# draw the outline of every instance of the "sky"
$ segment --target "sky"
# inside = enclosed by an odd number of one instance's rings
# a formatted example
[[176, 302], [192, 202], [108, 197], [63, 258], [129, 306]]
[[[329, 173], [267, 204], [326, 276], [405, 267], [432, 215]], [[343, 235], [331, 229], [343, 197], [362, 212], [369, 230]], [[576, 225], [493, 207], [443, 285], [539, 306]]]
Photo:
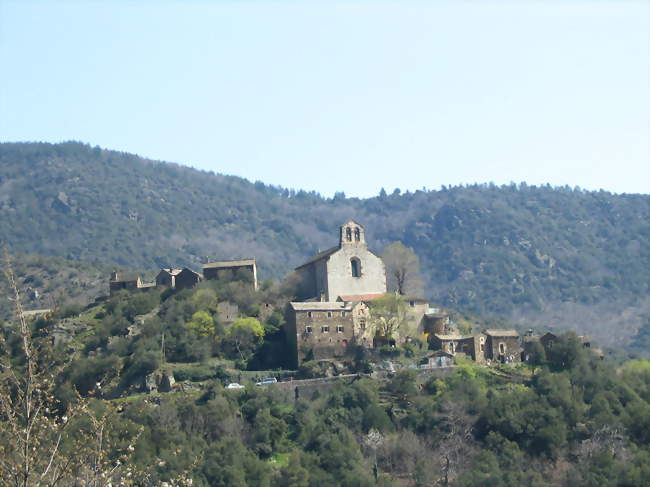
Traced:
[[0, 0], [0, 141], [76, 141], [295, 189], [315, 190], [327, 197], [342, 191], [348, 196], [369, 197], [381, 191], [437, 189], [442, 185], [522, 182], [607, 190], [619, 193], [650, 193], [650, 1], [414, 1], [145, 1], [61, 1]]

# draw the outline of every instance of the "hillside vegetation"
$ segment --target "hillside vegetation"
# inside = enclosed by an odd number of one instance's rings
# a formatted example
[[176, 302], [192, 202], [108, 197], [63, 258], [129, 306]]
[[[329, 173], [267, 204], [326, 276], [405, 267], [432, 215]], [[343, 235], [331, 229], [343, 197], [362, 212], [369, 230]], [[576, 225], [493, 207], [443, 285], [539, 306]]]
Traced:
[[[23, 306], [26, 311], [61, 308], [79, 308], [108, 293], [107, 275], [110, 270], [110, 266], [72, 261], [57, 257], [33, 255], [12, 255], [10, 259], [23, 300]], [[0, 321], [10, 319], [14, 313], [14, 302], [7, 299], [0, 299]], [[11, 296], [7, 279], [0, 279], [0, 296]], [[4, 267], [6, 262], [0, 261]]]
[[151, 269], [171, 265], [188, 265], [197, 269], [205, 258], [257, 257], [263, 276], [281, 276], [312, 254], [335, 244], [338, 226], [352, 217], [365, 225], [371, 247], [379, 250], [398, 239], [419, 255], [429, 297], [443, 304], [488, 315], [497, 315], [540, 326], [561, 326], [591, 333], [603, 344], [623, 344], [650, 314], [650, 248], [650, 197], [646, 195], [618, 195], [567, 188], [479, 185], [400, 194], [399, 190], [367, 199], [347, 198], [341, 194], [329, 200], [314, 193], [289, 190], [160, 162], [71, 142], [62, 144], [10, 143], [0, 144], [0, 236], [12, 252], [44, 254], [123, 267]]
[[[265, 358], [285, 358], [282, 316], [276, 312], [263, 319], [259, 303], [284, 300], [282, 288], [268, 284], [256, 292], [242, 282], [207, 281], [193, 289], [174, 292], [153, 289], [142, 293], [119, 293], [70, 317], [55, 313], [20, 328], [10, 321], [0, 327], [0, 361], [20, 377], [31, 377], [27, 359], [46, 380], [36, 382], [35, 406], [46, 404], [50, 409], [34, 407], [42, 421], [35, 423], [34, 439], [21, 440], [29, 427], [5, 413], [0, 424], [1, 485], [16, 485], [14, 472], [24, 473], [23, 451], [33, 460], [34, 469], [52, 462], [65, 468], [64, 486], [81, 485], [80, 478], [88, 477], [102, 480], [82, 485], [128, 485], [203, 487], [380, 487], [587, 486], [646, 486], [650, 471], [650, 361], [630, 360], [618, 367], [610, 360], [600, 360], [573, 334], [562, 334], [547, 355], [541, 347], [529, 364], [495, 364], [487, 368], [459, 359], [457, 366], [427, 374], [413, 367], [420, 352], [405, 346], [394, 360], [412, 364], [393, 374], [369, 374], [384, 354], [356, 354], [353, 360], [362, 374], [345, 376], [306, 397], [302, 376], [310, 371], [306, 366], [297, 371], [276, 370], [282, 363], [263, 363]], [[219, 298], [237, 301], [246, 317], [227, 325], [220, 322], [214, 308]], [[14, 374], [4, 374], [0, 386], [0, 408], [19, 403], [21, 391], [11, 387]], [[281, 377], [289, 374], [299, 379], [267, 386], [253, 385], [262, 377]], [[152, 375], [176, 378], [174, 385], [161, 379], [158, 391], [144, 392]], [[53, 347], [51, 338], [71, 319], [77, 324]], [[62, 430], [59, 455], [49, 455], [59, 443], [55, 432]], [[245, 385], [237, 389], [223, 387], [234, 380]], [[25, 344], [33, 343], [34, 356], [24, 352]], [[293, 395], [299, 386], [305, 396]]]

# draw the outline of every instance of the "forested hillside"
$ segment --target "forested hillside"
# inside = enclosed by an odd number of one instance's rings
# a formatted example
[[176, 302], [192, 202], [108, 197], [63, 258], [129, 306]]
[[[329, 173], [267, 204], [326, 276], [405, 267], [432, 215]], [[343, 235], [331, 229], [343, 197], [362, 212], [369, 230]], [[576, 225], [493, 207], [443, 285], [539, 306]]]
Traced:
[[130, 268], [153, 268], [172, 265], [187, 265], [198, 268], [204, 258], [257, 257], [263, 277], [281, 276], [312, 254], [336, 243], [338, 225], [353, 217], [366, 226], [370, 246], [377, 250], [399, 239], [420, 256], [429, 297], [449, 306], [516, 319], [539, 326], [562, 326], [590, 332], [603, 344], [625, 342], [650, 314], [650, 248], [650, 197], [646, 195], [617, 195], [566, 188], [482, 185], [448, 188], [437, 191], [395, 192], [364, 200], [339, 195], [329, 200], [316, 194], [273, 187], [235, 177], [218, 175], [80, 144], [5, 143], [0, 145], [0, 239], [12, 252], [45, 254]]

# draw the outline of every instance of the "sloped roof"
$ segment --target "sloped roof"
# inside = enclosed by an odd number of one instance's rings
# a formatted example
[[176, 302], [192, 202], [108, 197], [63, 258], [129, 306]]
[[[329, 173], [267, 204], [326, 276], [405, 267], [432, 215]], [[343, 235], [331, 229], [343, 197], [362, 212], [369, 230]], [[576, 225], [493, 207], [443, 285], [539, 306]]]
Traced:
[[386, 295], [384, 293], [366, 293], [368, 294], [345, 295], [341, 295], [337, 298], [344, 302], [356, 302], [371, 301], [379, 298]]
[[351, 311], [352, 308], [343, 302], [325, 302], [315, 301], [313, 302], [291, 302], [290, 304], [292, 308], [296, 311]]
[[216, 261], [208, 263], [203, 266], [203, 269], [218, 268], [241, 267], [255, 265], [256, 262], [255, 259], [242, 259], [238, 260]]
[[519, 337], [519, 333], [515, 330], [509, 329], [511, 330], [499, 329], [489, 329], [484, 332], [487, 335], [498, 337]]
[[445, 312], [441, 312], [433, 313], [426, 312], [425, 314], [424, 312], [425, 317], [434, 318], [445, 318], [449, 317], [449, 314]]
[[201, 274], [189, 268], [185, 267], [186, 268], [183, 268], [179, 274], [184, 273], [188, 273], [188, 272], [196, 275], [200, 277], [201, 277]]
[[115, 279], [111, 279], [110, 282], [132, 282], [137, 281], [140, 277], [139, 275], [135, 274], [117, 274], [116, 278]]
[[469, 335], [470, 336], [465, 336], [458, 334], [450, 334], [446, 335], [440, 334], [434, 334], [435, 337], [441, 340], [457, 340], [473, 338], [473, 336]]
[[449, 353], [442, 350], [437, 350], [439, 351], [436, 351], [427, 356], [427, 357], [431, 358], [432, 357], [443, 356], [452, 357], [453, 359], [453, 355]]
[[315, 262], [328, 257], [340, 249], [338, 245], [336, 246], [321, 252], [310, 258], [306, 262], [295, 268], [296, 270]]
[[169, 268], [163, 268], [159, 273], [159, 274], [164, 272], [172, 276], [175, 276], [179, 274], [182, 270], [183, 269]]

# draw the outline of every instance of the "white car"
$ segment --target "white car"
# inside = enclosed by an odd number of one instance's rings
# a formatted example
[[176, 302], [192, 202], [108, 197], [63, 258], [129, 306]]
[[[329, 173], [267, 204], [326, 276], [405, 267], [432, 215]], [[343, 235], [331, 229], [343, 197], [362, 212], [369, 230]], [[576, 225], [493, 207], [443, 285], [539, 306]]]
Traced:
[[256, 384], [256, 386], [264, 386], [277, 383], [277, 379], [274, 377], [270, 377], [272, 378], [266, 378]]
[[236, 383], [229, 383], [226, 387], [226, 389], [244, 389], [245, 387], [246, 386]]

